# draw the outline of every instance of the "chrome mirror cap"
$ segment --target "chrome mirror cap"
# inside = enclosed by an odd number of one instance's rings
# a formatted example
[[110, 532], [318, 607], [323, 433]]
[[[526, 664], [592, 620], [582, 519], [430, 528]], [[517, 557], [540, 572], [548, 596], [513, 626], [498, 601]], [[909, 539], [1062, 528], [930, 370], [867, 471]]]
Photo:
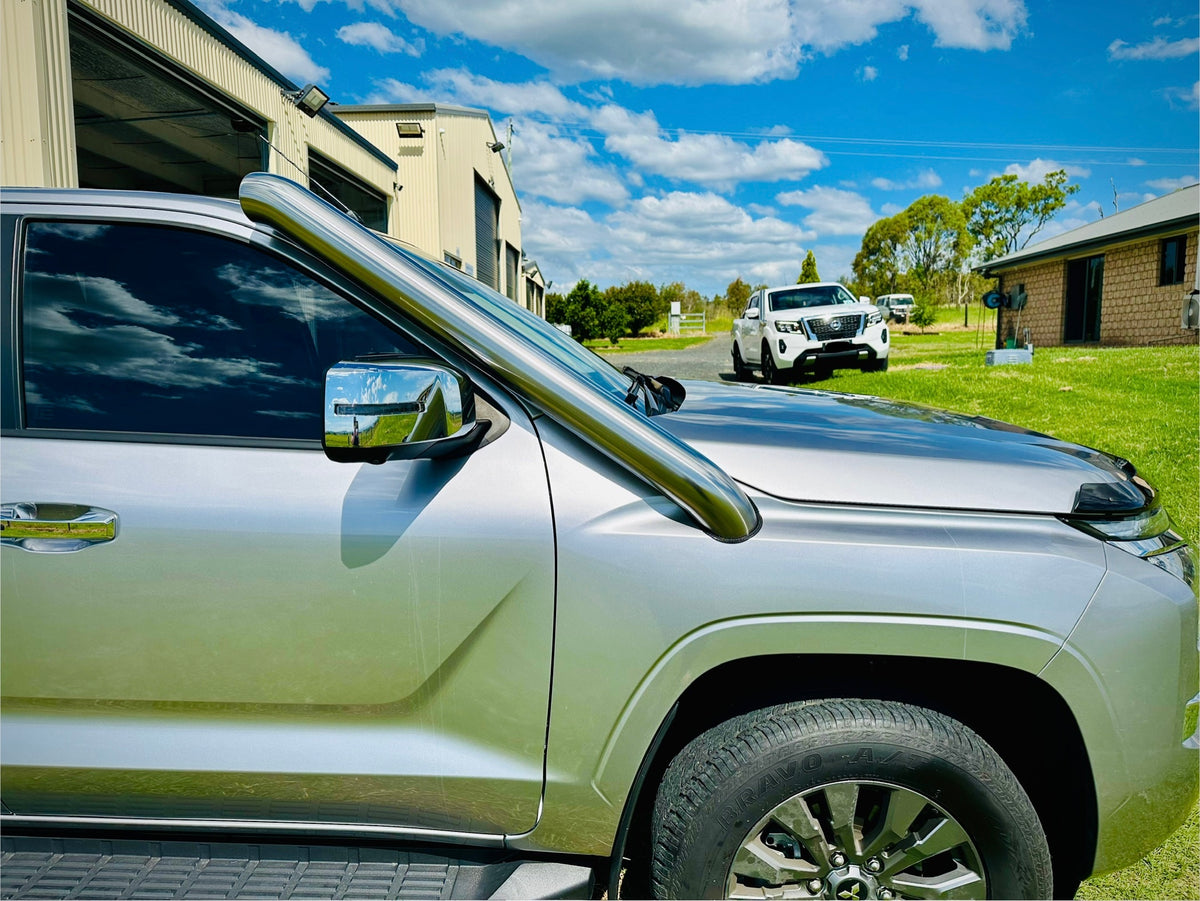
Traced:
[[456, 455], [474, 450], [486, 431], [487, 423], [476, 421], [472, 386], [468, 377], [435, 361], [407, 356], [337, 363], [326, 374], [323, 448], [330, 459], [340, 462], [383, 462], [389, 459], [410, 459]]

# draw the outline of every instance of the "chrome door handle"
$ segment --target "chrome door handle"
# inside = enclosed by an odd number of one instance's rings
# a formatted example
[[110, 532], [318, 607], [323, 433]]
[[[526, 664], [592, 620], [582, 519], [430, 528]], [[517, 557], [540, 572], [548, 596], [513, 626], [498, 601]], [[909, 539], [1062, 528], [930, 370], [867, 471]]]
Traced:
[[94, 545], [111, 541], [117, 536], [118, 514], [106, 509], [74, 504], [18, 502], [0, 504], [0, 545], [16, 547], [36, 553], [62, 553], [82, 550]]

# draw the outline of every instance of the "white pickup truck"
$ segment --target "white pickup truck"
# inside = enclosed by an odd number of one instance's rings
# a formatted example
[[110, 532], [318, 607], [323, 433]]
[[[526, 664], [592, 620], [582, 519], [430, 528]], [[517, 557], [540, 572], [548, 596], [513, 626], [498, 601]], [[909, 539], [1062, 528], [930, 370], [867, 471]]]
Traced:
[[732, 326], [732, 353], [735, 375], [744, 381], [753, 369], [759, 369], [767, 383], [782, 383], [807, 368], [825, 376], [835, 368], [856, 368], [866, 371], [884, 371], [888, 368], [889, 338], [887, 325], [880, 310], [866, 298], [856, 298], [843, 285], [836, 283], [808, 283], [760, 290], [752, 295], [745, 310]]

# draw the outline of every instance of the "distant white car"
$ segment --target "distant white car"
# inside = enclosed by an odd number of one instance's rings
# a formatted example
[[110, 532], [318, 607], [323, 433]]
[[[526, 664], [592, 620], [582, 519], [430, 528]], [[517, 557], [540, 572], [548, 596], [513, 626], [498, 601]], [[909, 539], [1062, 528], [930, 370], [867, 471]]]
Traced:
[[739, 379], [747, 379], [754, 368], [760, 370], [765, 382], [780, 383], [806, 369], [826, 374], [836, 368], [857, 368], [863, 371], [885, 371], [888, 367], [889, 337], [883, 314], [868, 298], [857, 298], [840, 283], [808, 283], [760, 290], [752, 295], [744, 312], [734, 322], [732, 330], [732, 354], [735, 373]]
[[907, 322], [915, 303], [913, 295], [901, 293], [894, 293], [876, 297], [875, 304], [881, 310], [885, 318], [901, 322]]

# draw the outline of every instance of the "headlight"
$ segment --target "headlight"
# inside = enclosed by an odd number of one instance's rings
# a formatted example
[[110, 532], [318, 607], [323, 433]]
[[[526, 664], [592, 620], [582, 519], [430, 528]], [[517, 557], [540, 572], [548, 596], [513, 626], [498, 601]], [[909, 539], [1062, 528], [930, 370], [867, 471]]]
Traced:
[[883, 321], [882, 313], [877, 309], [876, 309], [868, 313], [867, 318], [867, 326], [879, 324]]
[[1106, 541], [1109, 545], [1144, 559], [1180, 579], [1196, 592], [1197, 586], [1197, 563], [1194, 549], [1174, 531], [1168, 514], [1157, 504], [1127, 517], [1099, 519], [1086, 519], [1071, 517], [1061, 517], [1066, 523]]
[[774, 323], [775, 329], [779, 332], [798, 332], [802, 330], [799, 322], [791, 321], [777, 321]]

